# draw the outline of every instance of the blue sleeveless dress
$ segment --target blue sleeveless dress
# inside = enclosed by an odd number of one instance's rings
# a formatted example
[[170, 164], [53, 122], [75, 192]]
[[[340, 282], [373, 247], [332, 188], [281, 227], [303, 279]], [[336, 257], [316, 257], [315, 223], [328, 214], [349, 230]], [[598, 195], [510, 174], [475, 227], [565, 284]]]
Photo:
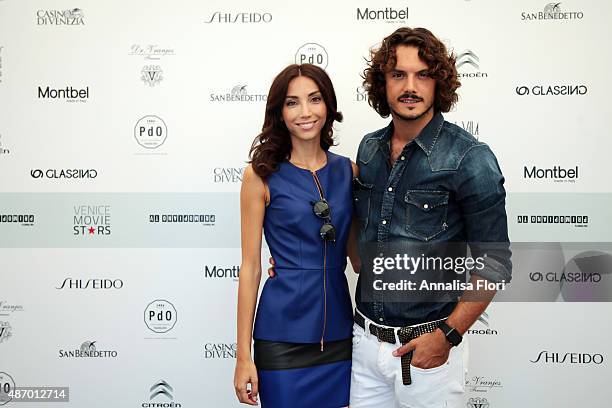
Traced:
[[[287, 161], [280, 164], [279, 169], [267, 178], [271, 201], [266, 209], [264, 223], [265, 238], [275, 262], [276, 277], [266, 280], [259, 300], [253, 333], [255, 362], [258, 369], [260, 398], [263, 407], [298, 407], [336, 408], [349, 405], [351, 359], [352, 307], [345, 273], [346, 263], [346, 248], [352, 216], [352, 168], [348, 158], [327, 151], [327, 164], [315, 172], [300, 168]], [[331, 209], [331, 222], [336, 230], [336, 242], [325, 242], [318, 232], [325, 221], [314, 214], [312, 203], [320, 199], [317, 181]]]

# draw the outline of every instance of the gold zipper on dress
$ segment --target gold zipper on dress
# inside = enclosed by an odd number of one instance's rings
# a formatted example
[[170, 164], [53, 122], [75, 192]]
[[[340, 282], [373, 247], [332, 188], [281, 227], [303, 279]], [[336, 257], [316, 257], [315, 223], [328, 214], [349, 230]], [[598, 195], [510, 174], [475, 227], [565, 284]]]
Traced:
[[[323, 272], [323, 278], [324, 300], [324, 312], [323, 325], [321, 337], [320, 341], [321, 347], [321, 351], [324, 351], [324, 337], [326, 329], [327, 300], [326, 293], [326, 262], [327, 242], [328, 241], [324, 240], [324, 249]], [[324, 200], [324, 196], [322, 187], [318, 178], [315, 171], [311, 171], [321, 200]]]

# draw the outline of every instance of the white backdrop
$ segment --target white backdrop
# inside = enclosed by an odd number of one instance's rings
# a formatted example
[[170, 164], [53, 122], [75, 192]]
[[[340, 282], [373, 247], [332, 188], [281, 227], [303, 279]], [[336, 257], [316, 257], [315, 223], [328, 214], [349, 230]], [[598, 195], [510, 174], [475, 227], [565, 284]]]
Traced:
[[[606, 121], [611, 115], [609, 71], [612, 53], [609, 45], [611, 3], [596, 0], [553, 3], [526, 1], [447, 0], [436, 2], [311, 1], [307, 3], [228, 1], [223, 2], [0, 0], [0, 385], [70, 387], [70, 407], [143, 406], [236, 407], [232, 381], [235, 353], [236, 292], [240, 261], [238, 192], [249, 146], [262, 126], [266, 95], [274, 75], [305, 53], [325, 66], [334, 83], [345, 121], [337, 126], [335, 152], [354, 158], [361, 136], [386, 124], [365, 101], [360, 76], [368, 50], [401, 25], [428, 27], [457, 54], [462, 84], [458, 108], [445, 116], [493, 147], [505, 175], [511, 240], [515, 242], [564, 242], [563, 265], [576, 253], [610, 242], [611, 203], [608, 161], [612, 143]], [[471, 348], [470, 374], [466, 380], [469, 407], [607, 407], [612, 393], [605, 381], [610, 378], [610, 302], [569, 302], [560, 295], [551, 303], [494, 302], [468, 335]], [[577, 170], [577, 176], [529, 177], [555, 167]], [[536, 216], [587, 216], [580, 221], [538, 223]], [[102, 357], [63, 357], [82, 348], [101, 352]], [[533, 270], [519, 266], [514, 269], [515, 280], [528, 282]], [[76, 97], [51, 97], [72, 88]], [[21, 403], [22, 407], [58, 406], [46, 403]], [[161, 322], [150, 321], [146, 310], [163, 317]]]

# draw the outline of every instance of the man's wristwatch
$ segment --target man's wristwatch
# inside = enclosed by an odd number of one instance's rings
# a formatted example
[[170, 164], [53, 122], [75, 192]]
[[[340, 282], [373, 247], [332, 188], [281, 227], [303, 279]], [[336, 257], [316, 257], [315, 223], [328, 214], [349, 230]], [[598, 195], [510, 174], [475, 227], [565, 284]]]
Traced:
[[438, 327], [442, 330], [442, 331], [445, 335], [448, 342], [453, 346], [458, 346], [462, 341], [462, 336], [455, 328], [451, 327], [444, 321], [441, 321]]

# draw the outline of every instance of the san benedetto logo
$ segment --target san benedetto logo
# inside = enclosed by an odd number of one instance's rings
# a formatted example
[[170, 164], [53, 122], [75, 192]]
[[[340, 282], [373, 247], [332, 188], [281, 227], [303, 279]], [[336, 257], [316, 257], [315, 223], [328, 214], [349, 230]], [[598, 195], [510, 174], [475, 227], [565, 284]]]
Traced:
[[555, 2], [551, 3], [547, 3], [541, 11], [531, 12], [523, 11], [521, 14], [521, 21], [532, 21], [551, 20], [555, 21], [578, 20], [582, 19], [584, 15], [582, 11], [565, 11], [560, 2]]

